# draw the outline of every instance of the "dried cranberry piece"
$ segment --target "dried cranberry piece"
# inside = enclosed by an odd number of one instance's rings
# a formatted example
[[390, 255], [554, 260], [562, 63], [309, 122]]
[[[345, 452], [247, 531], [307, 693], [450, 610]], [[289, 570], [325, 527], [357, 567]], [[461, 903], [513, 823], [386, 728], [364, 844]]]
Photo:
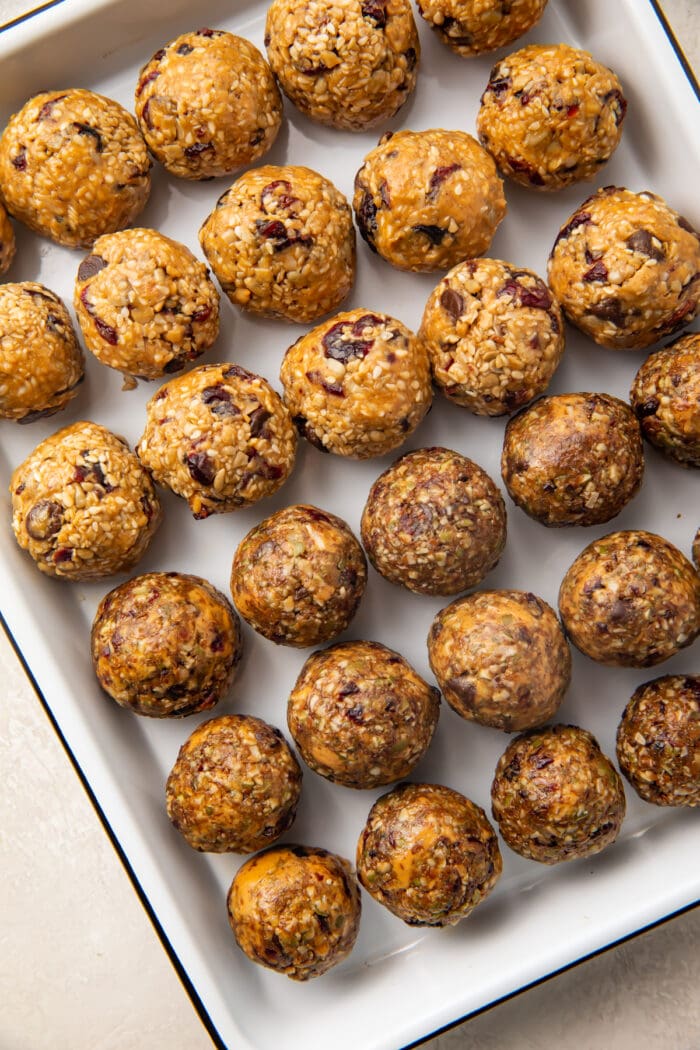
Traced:
[[238, 408], [232, 401], [230, 392], [220, 385], [214, 385], [203, 389], [200, 396], [202, 400], [210, 409], [213, 414], [221, 416], [233, 416], [241, 414]]
[[387, 13], [385, 0], [362, 0], [361, 5], [362, 16], [374, 22], [376, 28], [385, 28], [388, 16]]
[[161, 61], [165, 57], [166, 51], [163, 47], [157, 51], [153, 54], [151, 61]]
[[322, 340], [325, 357], [344, 362], [356, 357], [365, 357], [374, 344], [374, 339], [367, 339], [359, 338], [365, 326], [370, 323], [374, 324], [379, 319], [372, 315], [365, 315], [352, 324], [345, 322], [339, 322], [332, 326], [325, 334]]
[[390, 209], [392, 205], [391, 202], [391, 198], [388, 184], [386, 179], [382, 179], [379, 184], [379, 191], [383, 208], [384, 207]]
[[364, 713], [364, 708], [362, 704], [354, 704], [346, 713], [346, 717], [356, 725], [362, 725], [364, 721], [363, 717]]
[[337, 396], [344, 397], [345, 393], [342, 384], [332, 380], [328, 380], [322, 373], [316, 370], [313, 370], [306, 373], [306, 378], [312, 383], [318, 384], [328, 393]]
[[657, 248], [653, 243], [653, 237], [650, 231], [643, 229], [638, 229], [626, 239], [626, 246], [632, 250], [645, 255], [657, 261], [662, 261], [665, 257], [665, 253], [662, 248]]
[[199, 35], [208, 38], [212, 38], [215, 34], [217, 32], [207, 27], [203, 27], [196, 31], [196, 35]]
[[554, 760], [552, 756], [540, 753], [535, 753], [531, 758], [531, 765], [537, 769], [542, 769], [552, 764]]
[[509, 76], [497, 76], [490, 80], [485, 91], [489, 91], [498, 96], [509, 90], [512, 85], [512, 78]]
[[72, 560], [73, 552], [72, 548], [61, 547], [54, 552], [52, 560], [53, 560], [54, 564], [58, 564]]
[[73, 122], [73, 127], [77, 128], [79, 135], [91, 137], [94, 141], [96, 150], [99, 153], [103, 152], [104, 146], [101, 134], [95, 128], [88, 124], [81, 122]]
[[415, 68], [417, 60], [417, 53], [414, 47], [409, 47], [404, 54], [406, 59], [408, 72], [411, 72]]
[[583, 211], [574, 214], [567, 224], [562, 227], [559, 232], [553, 246], [552, 253], [560, 241], [569, 237], [574, 230], [583, 225], [591, 223], [591, 217], [590, 213]]
[[573, 116], [577, 115], [580, 109], [580, 106], [577, 102], [567, 107], [566, 114], [567, 118], [572, 118]]
[[106, 261], [100, 256], [96, 254], [89, 254], [81, 263], [78, 270], [78, 279], [83, 282], [96, 275], [97, 273], [108, 265]]
[[656, 330], [668, 334], [672, 333], [684, 325], [694, 314], [697, 308], [697, 302], [693, 299], [688, 299], [678, 307], [667, 321], [658, 326]]
[[100, 335], [105, 341], [111, 345], [118, 345], [118, 335], [116, 329], [102, 320], [100, 317], [93, 316], [94, 323], [97, 330]]
[[64, 508], [58, 503], [52, 500], [42, 499], [30, 509], [25, 518], [25, 526], [30, 537], [37, 540], [47, 540], [56, 534], [60, 529], [63, 523]]
[[600, 319], [608, 321], [617, 327], [624, 327], [625, 321], [625, 317], [621, 302], [619, 298], [613, 296], [604, 298], [600, 303], [593, 305], [588, 308], [587, 313]]
[[151, 70], [149, 73], [142, 77], [138, 84], [136, 91], [136, 97], [140, 97], [147, 85], [160, 76], [160, 71], [156, 70]]
[[461, 170], [462, 166], [456, 162], [450, 165], [441, 166], [435, 169], [430, 179], [429, 186], [426, 196], [426, 200], [434, 201], [443, 182], [452, 174], [456, 171]]
[[254, 380], [259, 378], [252, 373], [241, 366], [236, 364], [231, 364], [223, 371], [222, 375], [225, 377], [234, 377], [249, 380]]
[[195, 311], [191, 316], [192, 322], [203, 322], [209, 319], [212, 309], [210, 306], [205, 306]]
[[543, 186], [545, 181], [538, 171], [528, 162], [517, 157], [507, 156], [505, 161], [513, 171], [526, 175], [531, 185]]
[[608, 278], [608, 270], [605, 264], [600, 260], [592, 265], [583, 275], [582, 280], [587, 283], [600, 281], [605, 282]]
[[345, 682], [339, 691], [338, 696], [342, 698], [350, 695], [354, 695], [360, 692], [359, 686], [353, 681]]
[[509, 278], [497, 292], [497, 297], [508, 294], [512, 296], [521, 306], [548, 310], [552, 304], [551, 294], [544, 284], [539, 283], [532, 287], [525, 286], [513, 278]]
[[264, 139], [266, 132], [266, 128], [257, 128], [249, 138], [249, 145], [253, 146], [257, 146]]
[[261, 435], [267, 421], [272, 417], [272, 413], [266, 409], [260, 404], [251, 414], [249, 418], [250, 436], [257, 437]]
[[368, 244], [372, 251], [377, 252], [374, 241], [377, 230], [376, 214], [378, 210], [372, 195], [367, 189], [363, 189], [363, 193], [360, 202], [359, 206], [356, 210], [356, 216], [358, 228], [362, 237]]
[[263, 219], [258, 219], [255, 224], [258, 235], [266, 239], [281, 240], [286, 238], [286, 228], [282, 221], [275, 219], [271, 220]]
[[321, 452], [327, 453], [328, 451], [325, 447], [319, 436], [303, 415], [296, 415], [291, 419], [294, 425], [300, 435]]
[[185, 56], [193, 52], [194, 48], [190, 45], [186, 43], [183, 43], [178, 46], [177, 50], [177, 54]]
[[169, 374], [174, 374], [181, 371], [185, 366], [185, 360], [177, 357], [173, 357], [163, 366], [163, 372]]
[[211, 485], [216, 474], [216, 468], [212, 459], [205, 452], [191, 452], [187, 456], [185, 461], [191, 476], [196, 482], [202, 485], [207, 486]]
[[211, 141], [207, 142], [198, 142], [186, 147], [183, 154], [189, 159], [193, 159], [205, 152], [210, 151], [215, 152], [215, 147]]
[[451, 678], [447, 681], [447, 685], [460, 699], [466, 703], [471, 703], [474, 699], [476, 695], [476, 689], [469, 674], [464, 675], [456, 676]]
[[413, 232], [425, 235], [435, 247], [440, 245], [448, 231], [440, 226], [427, 224], [417, 224], [412, 227]]
[[22, 144], [16, 156], [12, 158], [12, 163], [15, 168], [20, 171], [24, 171], [27, 167], [26, 152], [26, 147]]
[[440, 305], [455, 323], [462, 314], [464, 306], [464, 301], [461, 295], [449, 287], [442, 294], [440, 298]]
[[46, 119], [51, 113], [55, 105], [61, 100], [68, 96], [64, 93], [49, 100], [43, 104], [36, 118], [37, 121]]
[[438, 30], [441, 34], [448, 38], [450, 42], [459, 46], [470, 46], [473, 41], [473, 36], [469, 33], [461, 22], [451, 16], [445, 16]]
[[660, 402], [657, 398], [653, 397], [635, 407], [635, 413], [638, 419], [642, 419], [656, 413], [659, 407]]
[[248, 473], [247, 477], [261, 477], [266, 480], [277, 480], [281, 478], [284, 472], [282, 466], [277, 464], [271, 464], [256, 454], [252, 459], [251, 469]]
[[617, 127], [621, 124], [625, 116], [627, 108], [627, 101], [618, 89], [612, 89], [603, 96], [603, 104], [618, 103], [612, 106], [615, 112], [615, 120]]
[[[288, 211], [294, 203], [299, 203], [299, 199], [292, 194], [292, 187], [290, 181], [279, 179], [271, 182], [266, 185], [261, 192], [261, 206], [266, 212], [268, 209], [268, 205], [272, 199], [277, 207]], [[284, 192], [278, 192], [281, 188]]]

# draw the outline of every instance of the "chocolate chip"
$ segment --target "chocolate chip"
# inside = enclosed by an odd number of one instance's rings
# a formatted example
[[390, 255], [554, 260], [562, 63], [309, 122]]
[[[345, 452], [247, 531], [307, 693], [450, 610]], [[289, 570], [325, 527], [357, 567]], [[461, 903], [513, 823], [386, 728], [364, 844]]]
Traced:
[[449, 689], [455, 693], [461, 701], [467, 704], [473, 703], [476, 696], [476, 689], [469, 674], [451, 677], [446, 683]]
[[202, 485], [207, 486], [211, 485], [216, 474], [216, 468], [212, 459], [205, 452], [192, 452], [187, 455], [185, 461], [191, 476], [195, 481]]
[[596, 282], [605, 282], [608, 278], [608, 271], [607, 267], [603, 262], [599, 260], [592, 265], [583, 275], [582, 280], [587, 283]]
[[252, 373], [241, 366], [235, 364], [231, 364], [222, 373], [224, 377], [232, 377], [250, 380], [255, 380], [257, 377]]
[[456, 171], [461, 170], [462, 166], [457, 163], [449, 165], [441, 166], [435, 169], [430, 179], [429, 186], [426, 196], [426, 200], [431, 201], [435, 200], [442, 184], [448, 177]]
[[653, 244], [653, 237], [649, 230], [643, 229], [638, 229], [626, 239], [626, 246], [630, 249], [658, 261], [662, 261], [665, 257], [665, 252]]
[[345, 716], [356, 725], [362, 725], [364, 720], [363, 718], [364, 712], [363, 704], [356, 704], [347, 711]]
[[372, 21], [377, 28], [385, 28], [388, 16], [387, 13], [385, 0], [362, 0], [361, 5], [361, 11], [363, 17]]
[[580, 226], [589, 224], [591, 221], [591, 214], [587, 212], [583, 211], [574, 214], [567, 224], [561, 228], [554, 243], [552, 253], [560, 241], [569, 237], [572, 232]]
[[658, 398], [652, 397], [646, 401], [635, 406], [635, 413], [638, 419], [642, 419], [655, 414], [657, 412], [660, 403]]
[[437, 246], [441, 244], [448, 231], [446, 229], [436, 225], [422, 224], [417, 224], [412, 227], [412, 231], [425, 235], [433, 245]]
[[498, 96], [509, 90], [512, 85], [512, 78], [509, 76], [498, 76], [488, 81], [486, 91], [489, 91]]
[[373, 251], [377, 251], [374, 241], [377, 230], [376, 214], [378, 210], [371, 193], [366, 189], [364, 189], [359, 206], [356, 210], [356, 218], [359, 231], [362, 237]]
[[600, 303], [592, 305], [587, 308], [587, 313], [602, 320], [608, 321], [617, 327], [624, 327], [625, 321], [625, 315], [623, 311], [622, 304], [618, 297], [613, 296], [602, 299]]
[[[185, 361], [183, 358], [173, 357], [163, 366], [163, 372], [167, 374], [174, 374], [182, 371], [185, 366]], [[141, 377], [145, 379], [149, 377]]]
[[190, 45], [186, 43], [183, 43], [178, 46], [177, 50], [177, 54], [185, 56], [193, 52], [194, 48]]
[[89, 254], [81, 263], [78, 270], [78, 279], [83, 282], [96, 275], [97, 273], [108, 265], [106, 261], [100, 256], [96, 254]]
[[213, 385], [203, 389], [200, 396], [203, 402], [209, 407], [211, 412], [217, 416], [230, 417], [235, 416], [240, 414], [238, 407], [233, 403], [230, 392], [220, 385]]
[[261, 435], [267, 421], [272, 417], [272, 413], [266, 409], [260, 404], [251, 414], [249, 418], [250, 434], [251, 437], [257, 437]]
[[37, 540], [47, 540], [59, 531], [63, 523], [64, 508], [58, 503], [51, 500], [44, 499], [39, 501], [30, 509], [25, 518], [25, 526], [30, 537]]
[[257, 146], [264, 139], [266, 132], [266, 128], [257, 128], [249, 138], [249, 145], [253, 146]]
[[321, 452], [329, 453], [319, 436], [303, 415], [297, 415], [292, 418], [292, 421], [300, 435]]
[[99, 153], [103, 152], [104, 147], [101, 134], [95, 128], [88, 124], [81, 122], [73, 122], [73, 127], [77, 128], [79, 135], [90, 137], [94, 140], [96, 151]]
[[456, 322], [462, 314], [464, 306], [464, 301], [462, 296], [451, 288], [447, 288], [442, 293], [440, 299], [440, 304], [443, 310], [449, 315], [453, 322]]
[[407, 68], [410, 73], [415, 68], [417, 60], [417, 54], [416, 50], [412, 46], [406, 50], [405, 55], [406, 60], [407, 64]]

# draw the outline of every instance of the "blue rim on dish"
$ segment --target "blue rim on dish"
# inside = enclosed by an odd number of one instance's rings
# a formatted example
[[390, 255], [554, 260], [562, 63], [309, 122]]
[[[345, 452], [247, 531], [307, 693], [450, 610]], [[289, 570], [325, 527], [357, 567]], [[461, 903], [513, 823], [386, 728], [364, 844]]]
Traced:
[[[0, 609], [0, 623], [11, 645], [99, 819], [159, 939], [214, 1046], [219, 1050], [235, 1050], [224, 1042], [190, 977], [184, 964], [174, 948], [113, 828], [93, 791], [85, 774], [63, 733], [48, 701], [39, 686], [16, 641]], [[412, 1050], [505, 1002], [558, 976], [589, 960], [602, 955], [620, 945], [692, 911], [700, 905], [700, 898], [693, 902], [573, 960], [455, 1019], [396, 1050]], [[700, 103], [700, 83], [683, 50], [658, 0], [648, 0], [661, 26], [696, 97]], [[6, 32], [54, 7], [64, 4], [67, 0], [47, 0], [49, 1], [0, 26], [0, 33]]]

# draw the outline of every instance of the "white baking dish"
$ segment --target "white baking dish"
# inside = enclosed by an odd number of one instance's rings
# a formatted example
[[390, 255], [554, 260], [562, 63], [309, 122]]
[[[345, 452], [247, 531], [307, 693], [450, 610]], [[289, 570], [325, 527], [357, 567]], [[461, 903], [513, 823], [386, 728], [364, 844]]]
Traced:
[[[10, 529], [7, 484], [12, 468], [46, 435], [78, 418], [92, 418], [137, 441], [153, 384], [122, 393], [119, 377], [90, 360], [86, 385], [67, 413], [26, 427], [0, 423], [3, 526], [0, 530], [0, 602], [7, 627], [215, 1043], [238, 1050], [299, 1049], [327, 1042], [338, 1049], [389, 1050], [411, 1043], [698, 901], [700, 886], [698, 812], [657, 810], [628, 793], [628, 815], [617, 845], [599, 857], [550, 869], [522, 860], [504, 847], [504, 875], [490, 899], [456, 929], [423, 932], [409, 929], [365, 897], [361, 935], [351, 959], [323, 978], [302, 986], [255, 967], [238, 951], [227, 926], [224, 895], [240, 859], [194, 854], [164, 816], [163, 784], [180, 744], [199, 719], [157, 724], [115, 708], [97, 689], [89, 662], [88, 633], [97, 601], [116, 581], [74, 586], [43, 578], [15, 545]], [[655, 190], [698, 225], [697, 174], [700, 169], [697, 97], [650, 1], [552, 0], [542, 22], [527, 40], [583, 45], [620, 74], [630, 104], [622, 145], [596, 183]], [[181, 32], [204, 24], [232, 29], [262, 46], [264, 4], [177, 0], [63, 0], [0, 32], [0, 122], [38, 89], [88, 85], [131, 106], [138, 68], [158, 47]], [[232, 555], [239, 538], [261, 517], [290, 502], [309, 501], [341, 514], [355, 529], [371, 482], [390, 462], [350, 463], [303, 446], [294, 476], [275, 498], [249, 511], [195, 523], [179, 500], [165, 496], [166, 521], [140, 569], [169, 568], [199, 573], [226, 591]], [[529, 588], [554, 604], [562, 574], [586, 542], [614, 528], [641, 527], [662, 533], [687, 553], [700, 519], [699, 478], [648, 449], [644, 490], [612, 525], [550, 533], [509, 504], [509, 539], [505, 555], [485, 586]], [[424, 52], [418, 92], [389, 127], [457, 127], [471, 131], [492, 58], [464, 61], [447, 52], [420, 24]], [[559, 718], [592, 729], [609, 755], [622, 709], [637, 684], [663, 672], [700, 670], [698, 644], [652, 672], [606, 669], [575, 655], [573, 684]], [[508, 741], [504, 735], [463, 722], [444, 705], [434, 746], [411, 778], [449, 783], [486, 808], [495, 762]], [[558, 226], [590, 191], [585, 185], [548, 198], [506, 184], [509, 211], [489, 254], [543, 271]], [[402, 593], [372, 573], [367, 595], [348, 636], [375, 638], [395, 647], [429, 678], [425, 639], [432, 617], [444, 602]], [[351, 857], [375, 792], [354, 792], [329, 784], [307, 770], [299, 816], [286, 840], [321, 845]], [[287, 105], [285, 129], [266, 161], [304, 163], [325, 173], [349, 196], [355, 171], [379, 134], [353, 135], [313, 126]], [[219, 711], [251, 711], [285, 728], [285, 700], [305, 654], [275, 647], [246, 630], [247, 653], [240, 678]], [[440, 399], [406, 447], [440, 444], [458, 448], [497, 477], [504, 421], [476, 418]], [[396, 273], [359, 243], [358, 280], [349, 304], [384, 310], [417, 328], [426, 297], [437, 279]], [[242, 317], [225, 302], [221, 338], [205, 360], [235, 360], [277, 381], [279, 360], [301, 329]], [[155, 168], [153, 198], [138, 223], [158, 228], [198, 251], [197, 228], [228, 183], [179, 184]], [[642, 354], [603, 351], [569, 330], [567, 353], [551, 390], [605, 390], [625, 398]], [[22, 232], [10, 280], [41, 280], [69, 302], [80, 255]]]

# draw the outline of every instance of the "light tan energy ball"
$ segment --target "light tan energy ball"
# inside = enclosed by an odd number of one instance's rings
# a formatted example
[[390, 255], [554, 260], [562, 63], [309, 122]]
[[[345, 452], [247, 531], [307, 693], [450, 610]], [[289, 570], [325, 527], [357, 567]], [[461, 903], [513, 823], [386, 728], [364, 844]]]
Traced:
[[355, 278], [355, 236], [350, 206], [341, 192], [326, 178], [306, 167], [266, 165], [246, 172], [222, 196], [200, 230], [199, 239], [211, 266], [224, 291], [234, 305], [257, 314], [302, 323], [313, 321], [336, 308], [349, 293]]
[[141, 461], [156, 481], [186, 499], [194, 517], [201, 520], [214, 513], [227, 513], [250, 505], [274, 493], [286, 480], [293, 468], [296, 450], [296, 433], [284, 404], [265, 379], [234, 364], [213, 364], [199, 367], [164, 384], [148, 402], [146, 427], [136, 450]]
[[550, 255], [548, 271], [550, 285], [570, 321], [597, 343], [612, 349], [642, 349], [690, 323], [697, 313], [700, 300], [700, 237], [687, 220], [667, 205], [663, 199], [650, 192], [637, 193], [609, 185], [586, 199], [560, 229]]
[[133, 222], [145, 205], [149, 195], [151, 161], [144, 141], [133, 117], [118, 102], [84, 89], [49, 91], [33, 96], [18, 113], [12, 116], [0, 139], [0, 183], [5, 204], [9, 212], [36, 232], [69, 247], [88, 247], [101, 234], [121, 229]]
[[229, 921], [238, 945], [252, 961], [298, 981], [319, 977], [348, 956], [358, 935], [361, 911], [360, 891], [348, 861], [321, 848], [291, 845], [274, 847], [251, 858], [240, 868], [231, 885], [227, 900]]
[[227, 598], [207, 581], [197, 576], [174, 572], [152, 572], [137, 576], [111, 590], [100, 602], [91, 629], [91, 652], [94, 670], [102, 689], [121, 706], [142, 715], [156, 717], [181, 717], [212, 709], [225, 694], [232, 682], [242, 654], [242, 641], [240, 621]]
[[587, 656], [604, 664], [635, 667], [651, 666], [662, 662], [693, 642], [700, 632], [700, 576], [681, 552], [665, 539], [649, 532], [628, 530], [611, 533], [589, 544], [575, 560], [564, 577], [559, 592], [560, 614], [570, 640]]
[[401, 784], [378, 799], [371, 809], [357, 846], [357, 870], [362, 885], [373, 898], [409, 925], [441, 927], [455, 924], [468, 916], [491, 892], [502, 872], [502, 860], [495, 831], [481, 808], [453, 789], [439, 784]]
[[152, 481], [124, 440], [100, 425], [90, 422], [78, 422], [57, 432], [40, 443], [12, 475], [10, 486], [13, 513], [12, 524], [18, 544], [31, 555], [40, 571], [52, 576], [79, 581], [99, 579], [132, 568], [144, 554], [161, 520], [161, 509]]
[[543, 190], [557, 190], [583, 180], [592, 179], [615, 150], [620, 140], [627, 105], [620, 82], [613, 72], [593, 59], [588, 52], [561, 44], [528, 46], [502, 59], [492, 69], [477, 118], [477, 129], [481, 143], [492, 154], [500, 171], [526, 187]]
[[65, 408], [76, 395], [84, 374], [84, 359], [69, 315], [61, 299], [43, 285], [31, 281], [14, 284], [0, 284], [0, 417], [26, 423], [51, 415]]
[[571, 725], [556, 725], [542, 729], [535, 729], [513, 740], [499, 760], [491, 790], [493, 816], [508, 847], [527, 858], [547, 865], [592, 856], [612, 844], [619, 833], [627, 808], [622, 780], [610, 761], [601, 751], [595, 738], [586, 730]]
[[470, 57], [494, 51], [514, 41], [530, 30], [542, 16], [547, 0], [478, 0], [418, 0], [418, 10], [438, 36], [440, 40], [461, 56]]
[[399, 447], [416, 428], [430, 407], [432, 395], [427, 354], [421, 342], [400, 322], [386, 315], [356, 309], [335, 316], [299, 339], [286, 352], [280, 371], [285, 401], [300, 434], [320, 450], [359, 459], [382, 455]]
[[306, 661], [289, 696], [287, 712], [288, 725], [301, 756], [310, 768], [330, 781], [352, 788], [367, 789], [400, 780], [407, 776], [423, 756], [430, 744], [438, 721], [440, 705], [440, 692], [423, 680], [400, 654], [376, 642], [352, 641], [338, 644], [314, 653]]
[[328, 641], [346, 629], [354, 616], [365, 589], [367, 570], [364, 552], [348, 525], [338, 517], [311, 505], [294, 505], [278, 511], [253, 528], [241, 541], [234, 556], [231, 574], [231, 589], [234, 602], [241, 615], [256, 631], [275, 643], [301, 647], [316, 645]]
[[80, 264], [75, 285], [74, 306], [87, 348], [104, 364], [123, 372], [125, 376], [152, 379], [180, 371], [209, 348], [217, 338], [219, 327], [219, 297], [206, 268], [185, 246], [153, 230], [138, 228], [105, 235], [96, 241], [91, 252]]
[[700, 675], [668, 675], [642, 684], [635, 691], [624, 711], [617, 733], [617, 755], [621, 770], [641, 798], [650, 803], [662, 806], [700, 806]]
[[497, 564], [506, 542], [506, 513], [502, 496], [491, 478], [476, 463], [454, 451], [443, 448], [424, 448], [407, 453], [390, 466], [372, 485], [362, 516], [361, 527], [362, 542], [375, 569], [388, 580], [417, 593], [433, 595], [451, 595], [477, 585]]
[[220, 853], [229, 852], [250, 853], [269, 845], [293, 824], [301, 791], [302, 770], [280, 730], [252, 715], [235, 714], [216, 717], [200, 724], [182, 745], [166, 782], [166, 807], [169, 818], [191, 847], [198, 851]]
[[502, 476], [512, 500], [529, 515], [549, 527], [601, 525], [616, 516], [636, 494], [643, 480], [644, 462], [640, 427], [629, 405], [610, 394], [574, 393], [543, 397], [514, 416], [506, 427], [501, 462]]
[[386, 134], [366, 157], [355, 177], [354, 209], [359, 230], [371, 249], [397, 268], [410, 271], [427, 272], [449, 268], [465, 258], [480, 255], [487, 250], [506, 209], [502, 183], [491, 158], [471, 136], [464, 132], [437, 129], [417, 132], [405, 130]]
[[543, 724], [556, 714], [568, 688], [571, 675], [571, 654], [557, 616], [545, 601], [531, 593], [501, 590], [477, 592], [452, 603], [438, 613], [430, 629], [428, 644], [430, 664], [446, 700], [461, 717], [508, 732], [519, 731]]
[[282, 101], [270, 68], [256, 47], [246, 39], [221, 30], [205, 28], [179, 36], [157, 51], [141, 70], [135, 94], [135, 111], [142, 132], [151, 152], [173, 175], [190, 179], [206, 179], [228, 174], [259, 159], [272, 145], [278, 133], [282, 117]]
[[16, 244], [14, 230], [0, 198], [0, 275], [4, 274], [9, 268], [14, 258], [16, 250]]
[[434, 380], [438, 388], [451, 400], [476, 414], [494, 416], [512, 413], [546, 389], [564, 353], [564, 324], [560, 306], [543, 280], [530, 270], [494, 259], [471, 259], [459, 264], [446, 275], [433, 291], [427, 302], [418, 336], [428, 351]]
[[265, 39], [270, 65], [285, 94], [304, 115], [317, 122], [352, 131], [363, 131], [394, 116], [415, 88], [420, 46], [410, 3], [406, 0], [311, 0], [303, 5], [290, 0], [273, 0], [267, 15]]
[[630, 394], [630, 399], [644, 435], [650, 442], [671, 458], [691, 467], [700, 467], [700, 333], [687, 333], [671, 344], [651, 354], [640, 367], [635, 377]]

